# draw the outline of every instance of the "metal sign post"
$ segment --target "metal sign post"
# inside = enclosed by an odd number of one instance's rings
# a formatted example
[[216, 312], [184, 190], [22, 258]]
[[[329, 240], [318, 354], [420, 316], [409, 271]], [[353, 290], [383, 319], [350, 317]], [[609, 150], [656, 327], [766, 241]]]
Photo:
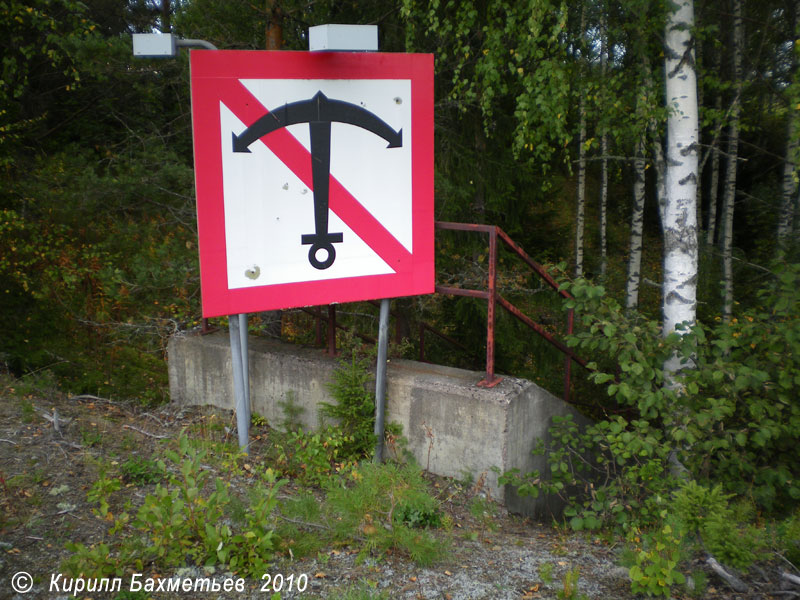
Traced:
[[390, 299], [383, 299], [380, 306], [379, 327], [378, 350], [376, 373], [376, 418], [374, 431], [376, 439], [374, 462], [383, 462], [385, 429], [384, 421], [385, 413], [386, 384], [388, 338], [390, 303]]

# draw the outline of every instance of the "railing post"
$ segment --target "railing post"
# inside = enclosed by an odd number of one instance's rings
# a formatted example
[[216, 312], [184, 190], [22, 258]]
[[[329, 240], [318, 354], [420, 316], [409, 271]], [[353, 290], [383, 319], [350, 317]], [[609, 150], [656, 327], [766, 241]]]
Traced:
[[495, 319], [496, 297], [496, 274], [497, 252], [497, 227], [492, 227], [489, 231], [489, 256], [487, 325], [486, 362], [486, 378], [477, 385], [484, 387], [493, 387], [499, 383], [500, 379], [495, 376]]
[[322, 311], [320, 305], [315, 308], [315, 343], [318, 347], [323, 345], [322, 336]]
[[328, 306], [328, 330], [327, 328], [328, 353], [331, 357], [336, 355], [336, 305], [332, 304]]

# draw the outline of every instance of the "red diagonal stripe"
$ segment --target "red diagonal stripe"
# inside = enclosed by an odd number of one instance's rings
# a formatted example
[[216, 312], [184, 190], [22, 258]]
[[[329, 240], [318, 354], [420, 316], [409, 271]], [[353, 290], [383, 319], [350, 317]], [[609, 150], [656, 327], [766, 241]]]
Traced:
[[[412, 258], [411, 253], [331, 174], [329, 184], [329, 207], [349, 227], [383, 260], [396, 272], [408, 269]], [[285, 129], [279, 129], [260, 139], [309, 189], [313, 190], [311, 154], [300, 142]], [[221, 88], [219, 98], [234, 114], [248, 126], [270, 111], [237, 80], [229, 80], [220, 84]], [[229, 133], [222, 131], [223, 141]]]

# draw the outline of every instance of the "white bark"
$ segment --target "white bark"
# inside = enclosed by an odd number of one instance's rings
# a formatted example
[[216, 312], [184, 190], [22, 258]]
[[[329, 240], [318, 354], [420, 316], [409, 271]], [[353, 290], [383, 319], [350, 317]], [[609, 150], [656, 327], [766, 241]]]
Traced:
[[584, 259], [584, 240], [585, 218], [585, 198], [586, 158], [585, 142], [586, 134], [585, 111], [585, 101], [581, 97], [580, 104], [579, 159], [578, 163], [577, 188], [576, 224], [575, 245], [575, 277], [583, 277]]
[[742, 80], [742, 67], [743, 29], [741, 0], [733, 0], [733, 47], [732, 51], [734, 84], [734, 98], [730, 116], [728, 152], [723, 202], [723, 237], [722, 241], [723, 275], [723, 321], [728, 322], [732, 318], [733, 304], [733, 276], [732, 261], [734, 202], [735, 202], [739, 136], [739, 126], [741, 106]]
[[[584, 266], [584, 240], [585, 218], [585, 203], [586, 151], [585, 147], [586, 135], [586, 118], [585, 99], [582, 92], [579, 103], [579, 155], [577, 179], [576, 220], [575, 245], [575, 277], [582, 277]], [[585, 6], [581, 13], [581, 26], [580, 35], [585, 31]], [[583, 61], [583, 51], [579, 56]]]
[[626, 309], [631, 310], [637, 308], [641, 273], [643, 222], [645, 195], [645, 182], [646, 164], [644, 155], [645, 141], [643, 135], [637, 143], [634, 165], [633, 204], [631, 223], [630, 245], [626, 287]]
[[[600, 271], [601, 278], [605, 278], [607, 267], [607, 212], [608, 190], [608, 133], [604, 130], [601, 137], [601, 153], [602, 157], [601, 170], [600, 220], [600, 252], [601, 256]], [[601, 63], [601, 82], [605, 80], [607, 69], [608, 43], [605, 11], [603, 9], [601, 19], [601, 53], [600, 57]]]
[[[664, 255], [663, 292], [663, 331], [665, 335], [675, 330], [676, 325], [683, 323], [694, 324], [696, 312], [696, 295], [698, 260], [696, 209], [696, 198], [698, 155], [698, 116], [696, 79], [691, 31], [694, 24], [693, 0], [680, 0], [669, 15], [665, 30], [666, 101], [670, 112], [667, 123], [667, 166], [665, 176], [665, 203], [663, 213]], [[673, 371], [678, 368], [677, 359], [673, 359], [664, 367]]]
[[784, 165], [782, 198], [777, 231], [778, 250], [784, 250], [792, 234], [795, 215], [795, 204], [797, 197], [797, 185], [795, 179], [796, 164], [794, 162], [797, 150], [796, 127], [794, 111], [792, 111], [787, 130], [787, 147]]
[[[795, 177], [797, 166], [796, 162], [798, 146], [797, 136], [798, 132], [798, 124], [797, 111], [790, 105], [787, 127], [787, 144], [783, 175], [783, 185], [781, 207], [778, 220], [777, 235], [778, 250], [782, 251], [786, 249], [787, 244], [793, 232], [793, 225], [795, 217], [795, 202], [799, 202], [797, 194], [797, 185]], [[800, 5], [800, 0], [795, 0], [795, 22], [794, 26], [795, 36], [799, 33], [798, 28]], [[797, 66], [793, 59], [792, 70], [793, 77], [797, 76]], [[795, 55], [796, 48], [792, 47], [792, 56]]]

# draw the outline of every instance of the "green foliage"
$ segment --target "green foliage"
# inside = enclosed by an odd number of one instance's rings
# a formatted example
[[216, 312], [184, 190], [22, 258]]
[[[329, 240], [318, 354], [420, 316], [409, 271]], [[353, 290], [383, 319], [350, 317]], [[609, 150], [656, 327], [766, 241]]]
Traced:
[[333, 374], [333, 380], [327, 385], [336, 403], [321, 403], [320, 410], [323, 415], [337, 420], [338, 426], [345, 438], [342, 450], [345, 455], [359, 458], [369, 456], [375, 447], [374, 425], [375, 421], [375, 395], [367, 388], [373, 381], [368, 358], [358, 358], [355, 350], [353, 350], [350, 360], [342, 360]]
[[333, 473], [338, 472], [353, 463], [352, 455], [348, 455], [343, 449], [352, 443], [352, 437], [344, 434], [338, 427], [329, 426], [324, 429], [306, 432], [301, 430], [287, 432], [283, 445], [283, 451], [278, 455], [277, 463], [287, 474], [298, 478], [301, 482], [319, 485]]
[[263, 427], [268, 426], [268, 422], [266, 418], [254, 411], [251, 415], [251, 425], [255, 427]]
[[[607, 358], [592, 364], [592, 380], [606, 387], [610, 402], [598, 420], [582, 428], [570, 417], [554, 419], [548, 444], [540, 440], [534, 453], [545, 454], [549, 472], [521, 474], [516, 470], [502, 475], [500, 482], [516, 485], [521, 495], [556, 494], [568, 502], [565, 514], [574, 530], [615, 527], [627, 532], [635, 548], [635, 564], [630, 568], [634, 592], [668, 596], [671, 585], [685, 581], [679, 564], [698, 543], [726, 564], [744, 570], [767, 544], [765, 530], [752, 524], [755, 509], [778, 512], [796, 506], [800, 492], [795, 448], [800, 440], [800, 405], [797, 401], [800, 369], [795, 357], [800, 349], [800, 265], [775, 265], [775, 276], [759, 293], [761, 307], [743, 311], [729, 323], [696, 326], [662, 337], [657, 323], [627, 313], [599, 287], [580, 281], [566, 286], [575, 298], [565, 304], [580, 311], [583, 328], [568, 341], [572, 346]], [[683, 367], [678, 372], [665, 371], [664, 363], [673, 356], [681, 357]], [[689, 470], [686, 482], [673, 476], [676, 461]]]
[[568, 570], [564, 575], [562, 582], [562, 588], [556, 592], [558, 600], [588, 600], [588, 596], [578, 591], [578, 584], [580, 573], [579, 568], [575, 567], [575, 568]]
[[136, 485], [144, 485], [161, 481], [165, 475], [161, 465], [154, 460], [138, 456], [133, 456], [120, 464], [120, 472], [125, 480]]
[[669, 596], [672, 585], [685, 583], [685, 576], [678, 570], [678, 566], [684, 556], [682, 550], [683, 537], [682, 532], [675, 530], [671, 524], [664, 523], [653, 531], [645, 535], [640, 544], [635, 536], [635, 564], [630, 568], [631, 588], [634, 593], [642, 593], [652, 596]]
[[291, 390], [287, 391], [285, 400], [278, 400], [277, 404], [281, 409], [284, 415], [282, 426], [285, 432], [296, 432], [302, 430], [302, 425], [300, 418], [305, 409], [296, 402], [296, 393]]
[[704, 549], [725, 564], [741, 570], [747, 569], [756, 559], [759, 552], [767, 547], [764, 530], [748, 523], [753, 520], [752, 510], [738, 510], [728, 502], [734, 495], [723, 493], [720, 483], [712, 488], [691, 481], [683, 481], [675, 492], [669, 506], [669, 513], [680, 525], [687, 536], [697, 536], [698, 541], [702, 542]]
[[108, 517], [110, 508], [109, 497], [110, 495], [121, 488], [121, 480], [117, 477], [109, 477], [105, 471], [105, 469], [101, 469], [96, 481], [92, 485], [87, 493], [87, 500], [91, 503], [99, 503], [100, 507], [96, 514], [104, 518]]
[[[271, 469], [267, 469], [255, 485], [240, 530], [234, 531], [228, 520], [232, 502], [227, 483], [218, 477], [210, 483], [208, 473], [201, 465], [206, 456], [205, 451], [196, 449], [184, 435], [180, 437], [178, 451], [170, 450], [166, 454], [180, 474], [170, 476], [168, 486], [158, 484], [154, 492], [147, 495], [134, 517], [124, 513], [116, 517], [111, 532], [116, 535], [114, 547], [104, 543], [88, 547], [82, 544], [67, 544], [73, 555], [63, 566], [65, 572], [97, 576], [119, 573], [131, 568], [141, 570], [144, 565], [153, 564], [161, 568], [175, 567], [189, 560], [200, 565], [226, 564], [233, 571], [249, 576], [258, 576], [267, 569], [278, 542], [274, 529], [274, 510], [277, 504], [277, 492], [283, 484]], [[107, 495], [119, 487], [119, 479], [101, 478], [90, 491], [90, 500], [101, 501], [101, 515], [108, 515]], [[164, 471], [166, 466], [160, 465], [159, 470]]]
[[430, 565], [443, 555], [446, 543], [424, 530], [420, 530], [417, 523], [407, 522], [404, 517], [412, 514], [427, 515], [423, 520], [430, 521], [436, 509], [434, 500], [427, 494], [425, 482], [418, 467], [407, 465], [364, 463], [351, 472], [352, 485], [344, 485], [341, 481], [329, 480], [327, 487], [327, 509], [333, 517], [331, 521], [335, 538], [343, 541], [352, 539], [354, 531], [364, 536], [361, 551], [362, 557], [373, 551], [384, 552], [390, 549], [398, 550], [408, 555], [421, 566]]
[[[800, 473], [793, 453], [800, 435], [800, 405], [797, 401], [800, 365], [795, 359], [800, 347], [800, 265], [776, 266], [776, 277], [761, 291], [762, 308], [746, 311], [730, 323], [719, 322], [713, 328], [700, 325], [662, 338], [657, 323], [626, 314], [615, 301], [606, 297], [604, 289], [580, 281], [565, 286], [575, 297], [565, 305], [580, 310], [584, 329], [573, 336], [569, 345], [614, 359], [615, 364], [593, 362], [592, 380], [606, 386], [611, 403], [606, 410], [616, 412], [581, 430], [570, 420], [554, 419], [553, 447], [538, 446], [539, 453], [547, 452], [551, 478], [546, 484], [537, 472], [517, 480], [524, 494], [540, 489], [567, 497], [591, 519], [589, 526], [600, 526], [594, 519], [623, 523], [632, 509], [644, 523], [656, 516], [669, 491], [669, 458], [672, 451], [698, 482], [719, 482], [727, 492], [752, 498], [762, 509], [779, 510], [792, 506], [800, 496]], [[685, 367], [678, 373], [665, 373], [664, 362], [674, 354], [682, 358]], [[570, 488], [591, 488], [591, 499], [578, 503]]]
[[554, 568], [552, 563], [544, 563], [539, 566], [538, 571], [538, 575], [542, 582], [546, 585], [550, 585], [553, 581], [553, 570]]
[[778, 524], [776, 534], [777, 550], [781, 554], [794, 565], [800, 565], [800, 507], [794, 513]]

